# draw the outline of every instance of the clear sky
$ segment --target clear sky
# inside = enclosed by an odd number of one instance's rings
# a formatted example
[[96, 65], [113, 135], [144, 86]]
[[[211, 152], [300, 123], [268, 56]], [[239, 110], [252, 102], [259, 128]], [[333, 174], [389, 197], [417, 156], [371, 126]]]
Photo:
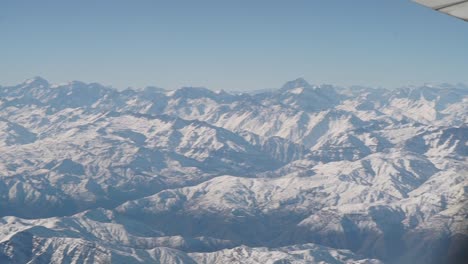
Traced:
[[285, 81], [302, 77], [315, 84], [326, 83], [341, 85], [362, 85], [392, 87], [430, 82], [468, 83], [468, 23], [434, 11], [405, 0], [229, 0], [170, 0], [164, 1], [150, 0], [0, 0], [0, 84], [5, 85], [18, 83], [33, 76], [41, 76], [54, 83], [76, 80], [96, 82], [121, 88], [153, 85], [171, 89], [183, 86], [204, 86], [212, 89], [243, 90], [280, 87]]

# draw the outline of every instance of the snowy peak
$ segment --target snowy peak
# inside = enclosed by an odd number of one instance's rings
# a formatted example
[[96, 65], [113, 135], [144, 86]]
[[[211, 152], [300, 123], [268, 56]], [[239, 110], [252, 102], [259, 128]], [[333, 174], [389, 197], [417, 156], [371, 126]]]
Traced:
[[45, 79], [41, 77], [37, 76], [32, 78], [31, 78], [24, 81], [23, 83], [24, 85], [37, 86], [42, 86], [46, 87], [49, 86], [49, 82]]
[[297, 79], [290, 81], [286, 82], [281, 88], [280, 91], [285, 92], [283, 91], [295, 90], [293, 89], [303, 88], [308, 89], [313, 87], [304, 79], [302, 78], [297, 78]]
[[277, 98], [281, 104], [296, 107], [301, 110], [310, 111], [318, 111], [332, 108], [337, 105], [344, 96], [338, 93], [332, 85], [311, 86], [305, 79], [300, 78], [286, 83], [279, 91], [280, 93]]

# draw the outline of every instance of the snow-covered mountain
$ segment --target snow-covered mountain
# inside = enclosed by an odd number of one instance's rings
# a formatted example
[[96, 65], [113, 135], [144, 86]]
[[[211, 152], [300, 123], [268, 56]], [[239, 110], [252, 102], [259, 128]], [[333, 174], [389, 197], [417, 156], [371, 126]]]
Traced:
[[0, 263], [428, 263], [464, 263], [468, 246], [468, 88], [462, 85], [428, 85], [390, 90], [361, 87], [342, 88], [329, 85], [312, 85], [302, 79], [287, 82], [281, 89], [252, 93], [231, 93], [195, 87], [186, 87], [172, 91], [151, 87], [140, 90], [117, 90], [94, 83], [73, 82], [56, 85], [38, 77], [14, 86], [0, 87], [0, 241]]

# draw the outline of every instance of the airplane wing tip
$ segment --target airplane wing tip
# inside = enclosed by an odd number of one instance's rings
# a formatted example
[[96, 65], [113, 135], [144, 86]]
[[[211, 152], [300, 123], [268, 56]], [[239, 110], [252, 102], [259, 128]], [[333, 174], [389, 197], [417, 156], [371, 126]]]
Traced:
[[438, 11], [446, 14], [460, 19], [464, 21], [468, 22], [468, 0], [460, 1], [462, 0], [412, 0], [412, 1], [430, 8], [436, 11]]

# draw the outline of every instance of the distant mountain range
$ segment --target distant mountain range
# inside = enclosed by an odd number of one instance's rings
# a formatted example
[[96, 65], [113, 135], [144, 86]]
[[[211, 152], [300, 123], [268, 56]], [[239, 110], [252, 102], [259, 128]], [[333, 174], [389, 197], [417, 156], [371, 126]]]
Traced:
[[281, 89], [250, 93], [231, 93], [200, 88], [187, 87], [172, 91], [151, 87], [141, 90], [117, 90], [94, 83], [72, 82], [55, 86], [38, 77], [14, 86], [0, 87], [0, 263], [394, 263], [464, 263], [468, 257], [468, 88], [463, 85], [429, 85], [390, 90], [361, 87], [343, 88], [330, 85], [312, 85], [302, 79], [287, 82]]

